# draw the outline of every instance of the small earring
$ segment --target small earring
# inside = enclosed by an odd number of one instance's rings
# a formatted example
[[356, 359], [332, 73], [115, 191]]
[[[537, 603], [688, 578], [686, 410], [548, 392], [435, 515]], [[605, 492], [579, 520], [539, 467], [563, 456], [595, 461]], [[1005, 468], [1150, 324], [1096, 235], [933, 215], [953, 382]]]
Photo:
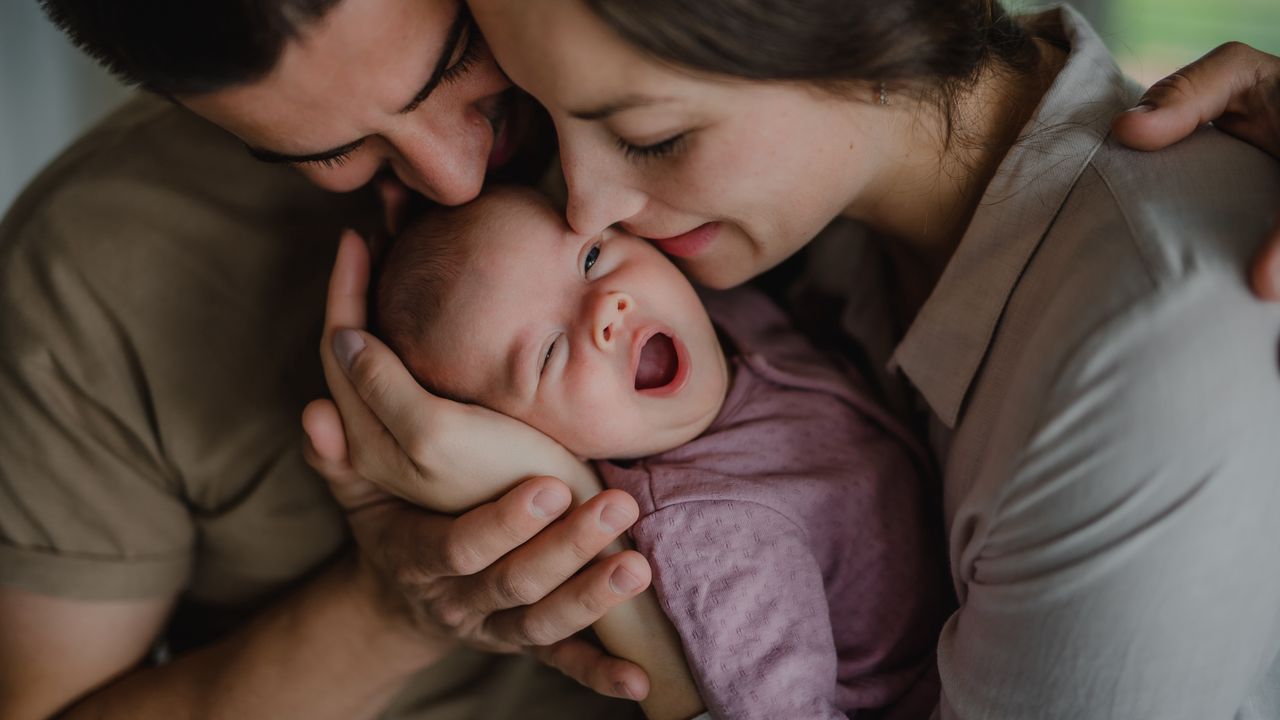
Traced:
[[886, 85], [884, 82], [881, 82], [879, 86], [879, 104], [882, 106], [888, 106], [889, 104]]

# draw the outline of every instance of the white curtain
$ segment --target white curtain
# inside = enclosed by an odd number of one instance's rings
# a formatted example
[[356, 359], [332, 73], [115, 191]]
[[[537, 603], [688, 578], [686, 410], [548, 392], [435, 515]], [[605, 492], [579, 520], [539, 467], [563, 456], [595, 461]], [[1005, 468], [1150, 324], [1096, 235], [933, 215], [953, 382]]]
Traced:
[[6, 210], [25, 184], [74, 137], [123, 100], [128, 90], [84, 56], [46, 19], [35, 0], [3, 0], [0, 4], [0, 215]]

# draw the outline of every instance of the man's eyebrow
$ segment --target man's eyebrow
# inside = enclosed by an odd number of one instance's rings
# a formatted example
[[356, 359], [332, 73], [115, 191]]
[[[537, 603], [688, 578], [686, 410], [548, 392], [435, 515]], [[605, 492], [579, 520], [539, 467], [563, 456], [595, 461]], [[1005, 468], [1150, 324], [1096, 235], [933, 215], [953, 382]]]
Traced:
[[451, 59], [462, 37], [465, 32], [475, 32], [473, 27], [470, 13], [466, 6], [465, 2], [459, 2], [455, 18], [450, 28], [441, 53], [437, 60], [430, 76], [421, 89], [412, 100], [398, 111], [399, 114], [406, 114], [415, 110], [436, 88], [440, 83]]
[[[464, 2], [460, 2], [440, 55], [436, 60], [431, 74], [424, 85], [411, 101], [396, 113], [405, 114], [413, 111], [431, 94], [440, 83], [450, 60], [462, 36], [472, 25], [471, 16]], [[352, 152], [368, 139], [363, 137], [352, 142], [321, 152], [293, 155], [245, 145], [250, 155], [260, 161], [270, 163], [289, 163], [294, 164], [323, 162], [332, 160]]]
[[615, 101], [593, 108], [569, 112], [571, 116], [580, 119], [593, 121], [604, 119], [621, 111], [639, 107], [674, 101], [674, 98], [657, 97], [659, 98], [642, 95], [627, 95]]

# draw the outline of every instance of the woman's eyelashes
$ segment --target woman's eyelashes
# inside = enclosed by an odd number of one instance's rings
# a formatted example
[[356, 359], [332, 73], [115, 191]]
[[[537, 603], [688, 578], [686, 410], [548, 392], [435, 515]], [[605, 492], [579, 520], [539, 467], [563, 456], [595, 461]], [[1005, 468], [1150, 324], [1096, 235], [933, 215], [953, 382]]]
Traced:
[[621, 138], [617, 138], [617, 146], [627, 158], [636, 161], [658, 159], [673, 156], [682, 150], [689, 133], [681, 132], [661, 141], [646, 145], [639, 145], [633, 144]]

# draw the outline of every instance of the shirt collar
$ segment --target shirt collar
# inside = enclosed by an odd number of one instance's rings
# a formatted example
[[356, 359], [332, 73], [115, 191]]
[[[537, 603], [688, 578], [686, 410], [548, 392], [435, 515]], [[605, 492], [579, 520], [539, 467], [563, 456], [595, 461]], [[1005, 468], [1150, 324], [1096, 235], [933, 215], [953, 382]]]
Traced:
[[1071, 190], [1108, 133], [1112, 116], [1124, 105], [1129, 93], [1124, 79], [1099, 37], [1076, 11], [1063, 6], [1037, 15], [1031, 21], [1042, 36], [1060, 36], [1070, 49], [1068, 59], [1016, 143], [999, 166], [955, 252], [934, 289], [893, 354], [889, 366], [900, 368], [943, 423], [954, 430], [970, 387], [994, 337], [996, 328], [1022, 273]]

